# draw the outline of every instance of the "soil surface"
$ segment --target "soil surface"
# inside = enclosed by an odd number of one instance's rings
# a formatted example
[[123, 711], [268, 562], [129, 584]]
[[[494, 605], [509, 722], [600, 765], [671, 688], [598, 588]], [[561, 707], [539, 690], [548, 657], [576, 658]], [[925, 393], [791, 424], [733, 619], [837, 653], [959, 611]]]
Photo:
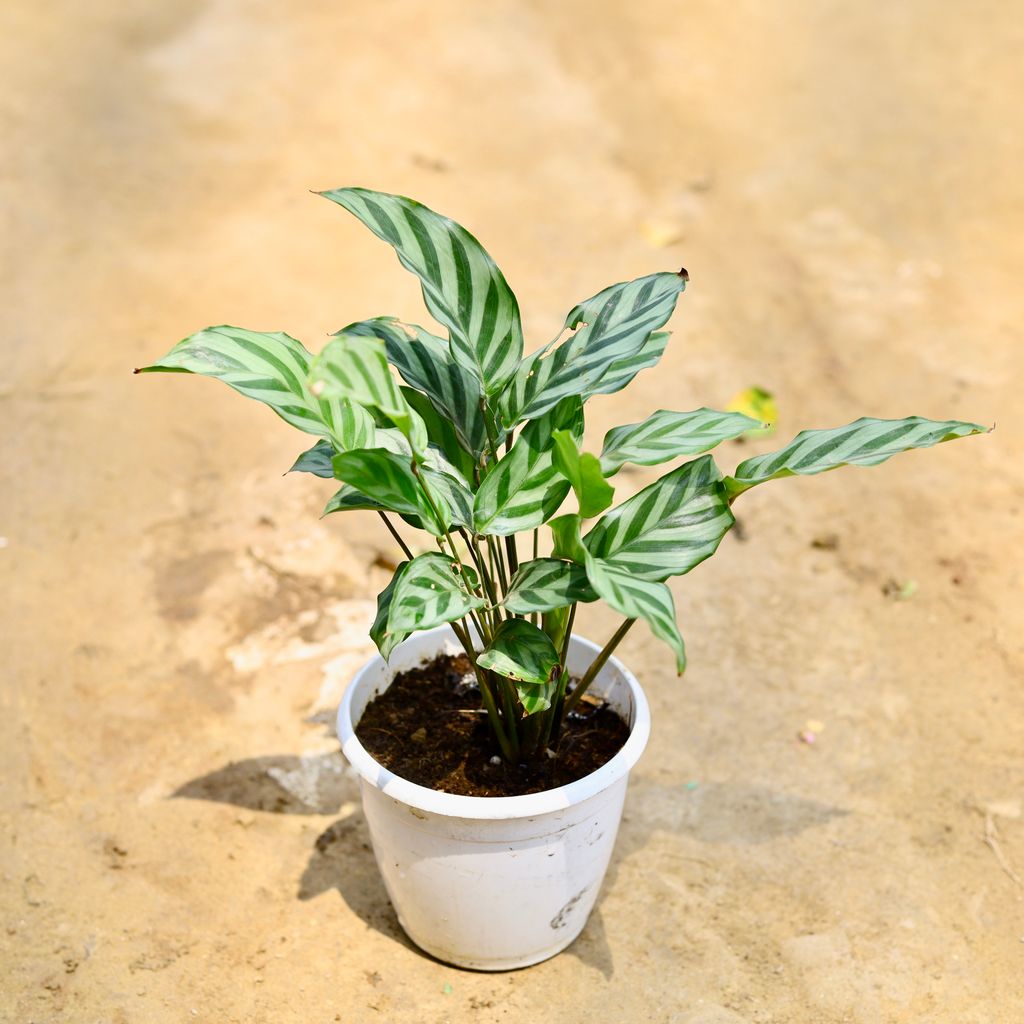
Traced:
[[544, 791], [574, 782], [597, 770], [619, 751], [630, 735], [628, 725], [609, 707], [583, 696], [578, 708], [566, 716], [558, 740], [549, 747], [553, 756], [513, 766], [504, 760], [489, 728], [468, 658], [444, 656], [398, 675], [386, 691], [370, 701], [355, 731], [362, 744], [375, 759], [399, 776], [417, 784], [451, 794], [487, 797], [513, 796]]
[[[1024, 1019], [1024, 476], [1024, 132], [1024, 19], [1018, 2], [696, 2], [272, 3], [9, 0], [1, 6], [0, 404], [4, 443], [0, 492], [0, 1020], [23, 1024], [363, 1024], [622, 1024], [1013, 1024]], [[781, 408], [778, 435], [715, 450], [723, 471], [809, 427], [914, 413], [998, 423], [994, 433], [903, 456], [881, 466], [767, 483], [735, 503], [744, 530], [727, 535], [716, 557], [672, 585], [690, 663], [678, 680], [668, 650], [637, 625], [618, 649], [652, 703], [652, 741], [633, 773], [618, 843], [595, 913], [578, 941], [554, 960], [508, 976], [464, 973], [427, 959], [404, 939], [376, 871], [354, 776], [340, 755], [331, 720], [342, 688], [367, 656], [376, 598], [400, 553], [373, 513], [318, 518], [331, 482], [285, 472], [310, 440], [217, 382], [129, 372], [208, 323], [287, 331], [316, 351], [344, 323], [385, 313], [430, 327], [416, 282], [352, 216], [308, 191], [349, 184], [404, 192], [458, 219], [486, 243], [520, 298], [530, 348], [552, 339], [572, 305], [613, 282], [686, 265], [691, 277], [663, 361], [624, 392], [588, 404], [586, 448], [598, 452], [606, 430], [665, 408], [721, 407], [742, 387], [766, 387]], [[619, 619], [596, 603], [577, 615], [579, 632], [603, 643]], [[617, 474], [616, 501], [659, 476], [656, 467]]]

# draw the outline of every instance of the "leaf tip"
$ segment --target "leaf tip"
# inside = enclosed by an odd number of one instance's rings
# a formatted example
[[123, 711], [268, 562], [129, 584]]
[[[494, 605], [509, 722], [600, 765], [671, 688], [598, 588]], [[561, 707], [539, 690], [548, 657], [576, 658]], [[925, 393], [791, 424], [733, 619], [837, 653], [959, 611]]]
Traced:
[[686, 268], [680, 268], [676, 275], [682, 280], [684, 284], [689, 283], [690, 277]]

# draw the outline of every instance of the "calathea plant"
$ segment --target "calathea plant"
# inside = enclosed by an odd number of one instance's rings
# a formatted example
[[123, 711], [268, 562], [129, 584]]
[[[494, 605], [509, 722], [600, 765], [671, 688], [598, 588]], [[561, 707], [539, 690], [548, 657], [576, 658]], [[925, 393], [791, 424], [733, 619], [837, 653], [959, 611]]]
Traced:
[[[707, 451], [761, 424], [738, 412], [659, 410], [643, 421], [609, 430], [599, 456], [581, 451], [586, 400], [623, 389], [639, 371], [657, 364], [669, 335], [662, 331], [687, 283], [686, 272], [656, 273], [606, 288], [572, 308], [558, 337], [526, 357], [517, 300], [491, 257], [465, 228], [407, 198], [355, 188], [323, 192], [393, 247], [402, 265], [420, 279], [426, 307], [448, 338], [387, 316], [354, 323], [338, 332], [317, 357], [288, 335], [214, 326], [186, 338], [145, 371], [182, 372], [211, 376], [266, 404], [290, 424], [319, 439], [292, 468], [342, 481], [324, 512], [377, 511], [406, 557], [379, 598], [371, 635], [385, 659], [411, 633], [449, 622], [473, 667], [495, 740], [505, 758], [514, 762], [538, 757], [552, 745], [561, 724], [630, 627], [640, 618], [672, 649], [680, 673], [686, 658], [667, 578], [685, 574], [711, 555], [734, 522], [731, 506], [742, 493], [759, 484], [788, 476], [817, 474], [845, 465], [873, 466], [900, 452], [984, 431], [980, 425], [956, 421], [860, 419], [839, 428], [803, 431], [779, 451], [747, 459], [724, 477]], [[577, 605], [601, 599], [625, 618], [584, 676], [573, 686], [564, 667]], [[624, 464], [652, 466], [695, 455], [616, 507], [611, 480]], [[436, 549], [415, 555], [394, 519], [430, 535]], [[557, 514], [572, 491], [576, 510]]]

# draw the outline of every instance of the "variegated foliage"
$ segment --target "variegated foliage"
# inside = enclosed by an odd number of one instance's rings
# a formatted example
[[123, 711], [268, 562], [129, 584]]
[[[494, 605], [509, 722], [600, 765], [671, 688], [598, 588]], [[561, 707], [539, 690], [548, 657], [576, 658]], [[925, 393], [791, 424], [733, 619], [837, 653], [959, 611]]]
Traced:
[[[672, 650], [680, 672], [686, 656], [667, 579], [686, 574], [714, 552], [734, 522], [731, 504], [745, 491], [768, 480], [821, 473], [844, 465], [875, 465], [898, 453], [981, 432], [984, 427], [959, 421], [861, 419], [842, 428], [804, 431], [779, 451], [753, 455], [724, 477], [707, 451], [740, 436], [763, 441], [762, 423], [738, 411], [658, 411], [639, 422], [608, 430], [599, 456], [582, 450], [585, 401], [620, 390], [659, 360], [669, 339], [665, 326], [688, 282], [686, 271], [653, 273], [606, 288], [570, 309], [559, 338], [525, 357], [518, 302], [494, 261], [466, 229], [411, 199], [347, 187], [321, 194], [343, 207], [389, 245], [420, 282], [427, 309], [447, 336], [385, 316], [355, 322], [336, 333], [316, 357], [289, 335], [215, 326], [186, 338], [144, 372], [181, 372], [217, 378], [317, 439], [291, 469], [340, 482], [324, 514], [369, 509], [400, 520], [431, 535], [438, 550], [416, 555], [402, 539], [406, 557], [380, 596], [371, 635], [385, 659], [410, 633], [449, 622], [466, 645], [500, 749], [508, 758], [536, 755], [567, 699], [566, 637], [578, 604], [603, 600], [627, 620], [594, 664], [601, 664], [634, 619], [642, 619]], [[626, 466], [649, 467], [688, 458], [616, 504], [612, 478]], [[538, 554], [537, 530], [550, 527], [550, 553]], [[533, 531], [533, 544], [519, 546], [516, 536]]]

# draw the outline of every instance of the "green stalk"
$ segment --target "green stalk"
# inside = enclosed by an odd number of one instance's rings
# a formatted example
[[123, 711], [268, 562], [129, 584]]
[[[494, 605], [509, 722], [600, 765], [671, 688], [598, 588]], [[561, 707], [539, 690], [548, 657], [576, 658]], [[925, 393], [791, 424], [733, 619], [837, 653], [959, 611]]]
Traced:
[[579, 684], [565, 700], [564, 715], [568, 715], [578, 703], [580, 699], [620, 642], [637, 619], [626, 619], [601, 650], [582, 678]]
[[514, 763], [518, 756], [517, 743], [514, 747], [510, 742], [502, 723], [501, 717], [483, 670], [477, 665], [476, 654], [467, 631], [459, 624], [454, 621], [450, 625], [461, 643], [474, 670], [491, 727], [506, 760]]
[[545, 725], [542, 741], [544, 747], [548, 746], [552, 738], [557, 739], [560, 733], [563, 720], [565, 694], [570, 676], [567, 663], [568, 652], [577, 606], [575, 602], [571, 605], [565, 629], [560, 657], [560, 674], [554, 700]]

